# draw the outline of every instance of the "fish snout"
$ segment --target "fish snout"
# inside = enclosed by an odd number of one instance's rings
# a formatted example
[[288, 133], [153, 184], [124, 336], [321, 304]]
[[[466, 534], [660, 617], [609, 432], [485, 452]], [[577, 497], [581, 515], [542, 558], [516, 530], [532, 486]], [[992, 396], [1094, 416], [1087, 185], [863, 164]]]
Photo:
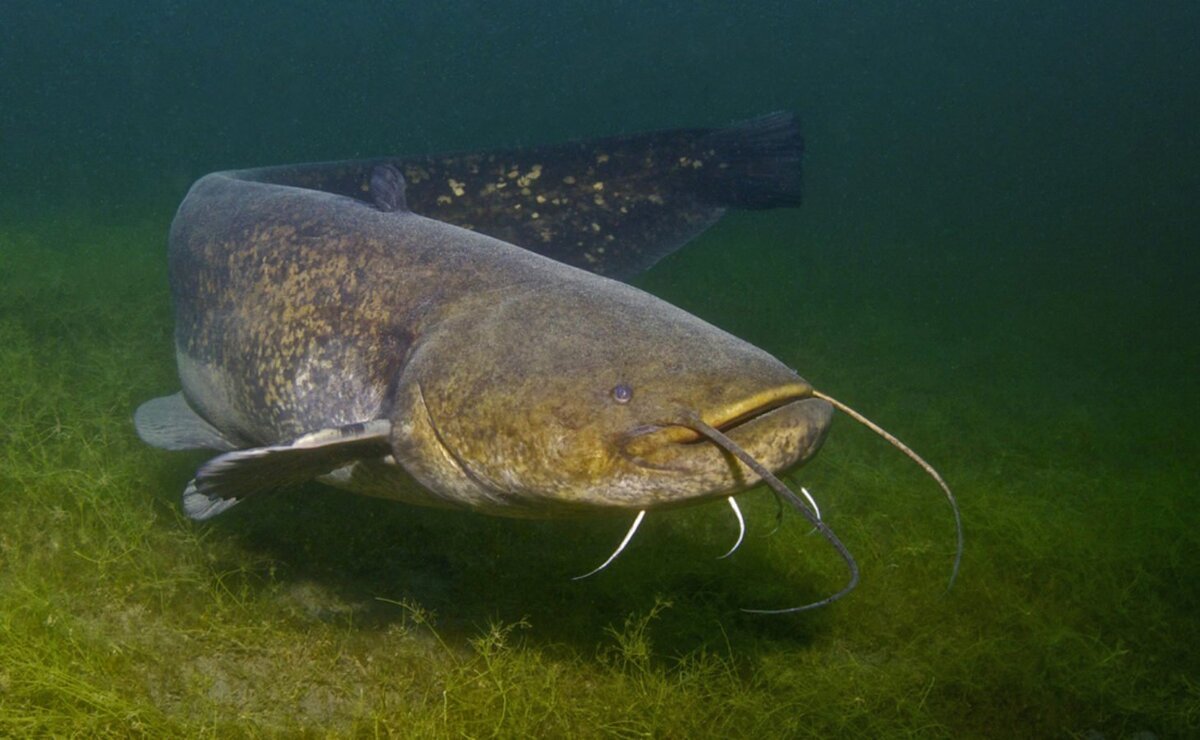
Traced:
[[829, 430], [833, 416], [834, 408], [830, 403], [822, 399], [810, 398], [797, 402], [799, 410], [803, 412], [806, 420], [806, 428], [812, 432], [804, 438], [804, 445], [798, 460], [801, 464], [812, 458], [823, 444]]

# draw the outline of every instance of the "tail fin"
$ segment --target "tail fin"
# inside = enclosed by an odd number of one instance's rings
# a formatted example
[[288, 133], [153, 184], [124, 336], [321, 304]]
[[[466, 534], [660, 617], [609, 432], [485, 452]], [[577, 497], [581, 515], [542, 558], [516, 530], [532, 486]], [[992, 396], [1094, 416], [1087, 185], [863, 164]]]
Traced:
[[[721, 129], [714, 130], [698, 141], [697, 155], [707, 155], [702, 179], [698, 184], [701, 196], [716, 205], [745, 209], [762, 209], [800, 205], [801, 201], [802, 162], [804, 145], [797, 116], [789, 112], [775, 112]], [[716, 167], [710, 170], [714, 159]]]
[[[393, 183], [373, 178], [380, 165], [404, 176], [404, 204], [414, 213], [484, 233], [564, 263], [621, 280], [640, 273], [715, 223], [727, 209], [765, 209], [800, 205], [803, 143], [796, 115], [778, 111], [724, 128], [689, 128], [644, 132], [537, 147], [272, 167], [228, 173], [234, 178], [317, 190], [351, 197], [387, 211], [399, 205]], [[447, 191], [446, 183], [460, 183]]]

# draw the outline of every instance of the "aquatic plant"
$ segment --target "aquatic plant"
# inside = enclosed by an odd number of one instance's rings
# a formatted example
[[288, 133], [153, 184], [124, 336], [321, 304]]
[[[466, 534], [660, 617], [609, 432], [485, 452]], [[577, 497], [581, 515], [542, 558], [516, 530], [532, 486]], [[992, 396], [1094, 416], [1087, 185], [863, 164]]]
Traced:
[[[789, 289], [750, 305], [704, 286], [717, 273], [681, 262], [655, 289], [683, 302], [704, 296], [706, 316], [771, 328], [761, 340], [904, 436], [940, 466], [959, 491], [970, 538], [960, 581], [948, 596], [942, 589], [949, 544], [945, 510], [922, 474], [867, 432], [839, 422], [822, 454], [791, 483], [811, 487], [868, 574], [854, 599], [798, 616], [743, 615], [741, 607], [818, 598], [843, 578], [842, 564], [791, 518], [772, 536], [776, 506], [766, 493], [746, 496], [747, 541], [733, 557], [718, 561], [736, 532], [724, 505], [650, 518], [622, 558], [592, 580], [571, 582], [609, 549], [626, 522], [523, 522], [474, 517], [346, 496], [313, 485], [230, 513], [226, 520], [199, 527], [180, 516], [176, 496], [198, 460], [166, 458], [138, 443], [128, 417], [138, 400], [174, 385], [161, 219], [121, 225], [83, 213], [42, 223], [6, 221], [0, 236], [5, 272], [0, 293], [0, 712], [0, 736], [383, 734], [436, 737], [1078, 736], [1093, 728], [1112, 738], [1147, 728], [1167, 738], [1200, 731], [1200, 666], [1193, 650], [1197, 593], [1189, 583], [1200, 547], [1190, 458], [1196, 431], [1177, 416], [1133, 440], [1106, 431], [1140, 423], [1154, 394], [1107, 406], [1072, 403], [1020, 367], [1032, 358], [1010, 347], [1001, 329], [980, 332], [974, 345], [946, 347], [939, 361], [918, 354], [930, 331], [830, 289], [811, 297], [804, 315], [782, 324], [775, 314], [799, 301]], [[948, 363], [987, 363], [997, 388], [959, 387]], [[691, 264], [709, 264], [731, 250], [717, 238]], [[717, 270], [723, 283], [751, 279], [730, 259]]]

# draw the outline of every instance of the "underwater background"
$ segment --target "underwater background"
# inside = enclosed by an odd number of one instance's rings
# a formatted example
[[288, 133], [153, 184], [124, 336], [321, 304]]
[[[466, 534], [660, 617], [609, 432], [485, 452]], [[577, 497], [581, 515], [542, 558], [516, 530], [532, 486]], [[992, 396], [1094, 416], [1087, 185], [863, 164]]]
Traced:
[[[2, 2], [0, 6], [0, 735], [332, 735], [614, 737], [1183, 737], [1200, 735], [1200, 300], [1200, 126], [1200, 4], [1189, 2], [319, 2]], [[774, 534], [775, 506], [767, 492], [746, 493], [747, 544], [721, 562], [737, 528], [723, 503], [652, 516], [620, 559], [592, 580], [570, 581], [609, 555], [627, 520], [529, 522], [419, 509], [308, 486], [197, 526], [179, 513], [179, 493], [203, 455], [169, 454], [142, 446], [129, 419], [138, 402], [176, 391], [165, 236], [176, 205], [200, 174], [233, 167], [544, 143], [659, 128], [724, 125], [780, 108], [800, 113], [806, 140], [805, 204], [799, 209], [735, 214], [634, 282], [774, 354], [819, 388], [868, 414], [935, 464], [959, 495], [967, 540], [960, 581], [944, 592], [954, 546], [951, 514], [935, 486], [897, 452], [842, 416], [818, 457], [787, 480], [808, 487], [863, 569], [863, 584], [846, 599], [818, 611], [772, 618], [738, 611], [818, 599], [842, 584], [843, 564], [794, 516]]]

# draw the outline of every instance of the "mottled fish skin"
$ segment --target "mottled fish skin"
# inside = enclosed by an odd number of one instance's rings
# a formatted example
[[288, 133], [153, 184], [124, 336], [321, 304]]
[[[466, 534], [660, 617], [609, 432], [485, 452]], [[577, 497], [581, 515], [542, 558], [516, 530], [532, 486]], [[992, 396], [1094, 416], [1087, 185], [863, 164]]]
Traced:
[[564, 263], [623, 280], [645, 270], [715, 223], [730, 208], [756, 209], [799, 205], [803, 140], [794, 114], [775, 113], [722, 129], [677, 129], [526, 148], [297, 165], [248, 171], [253, 178], [370, 200], [370, 176], [376, 166], [389, 163], [402, 173], [407, 184], [408, 207], [415, 213], [499, 238]]
[[[170, 240], [170, 278], [176, 317], [176, 351], [185, 395], [192, 407], [233, 439], [258, 444], [283, 441], [322, 428], [358, 422], [382, 416], [389, 391], [405, 361], [424, 307], [435, 302], [437, 293], [456, 290], [454, 274], [425, 266], [440, 243], [435, 239], [416, 244], [411, 252], [398, 250], [391, 236], [396, 220], [412, 214], [384, 212], [342, 196], [292, 187], [269, 187], [221, 172], [201, 178], [192, 188], [174, 220]], [[388, 291], [386, 285], [401, 286], [410, 280], [428, 289]]]
[[[239, 447], [274, 447], [318, 431], [385, 419], [391, 423], [390, 460], [368, 460], [323, 479], [361, 493], [426, 505], [452, 506], [505, 516], [542, 517], [602, 510], [670, 507], [741, 490], [755, 479], [708, 446], [670, 444], [631, 451], [627, 442], [649, 426], [694, 413], [719, 419], [740, 416], [748, 398], [784, 399], [790, 403], [730, 433], [771, 470], [793, 465], [815, 454], [828, 428], [830, 409], [796, 373], [765, 352], [636, 288], [544, 258], [525, 249], [400, 209], [385, 210], [345, 196], [243, 179], [242, 173], [215, 173], [198, 180], [179, 209], [170, 237], [170, 276], [176, 308], [176, 351], [184, 394], [192, 409]], [[610, 391], [621, 382], [633, 387], [634, 401], [614, 403]], [[385, 193], [388, 203], [402, 199], [402, 189]]]

